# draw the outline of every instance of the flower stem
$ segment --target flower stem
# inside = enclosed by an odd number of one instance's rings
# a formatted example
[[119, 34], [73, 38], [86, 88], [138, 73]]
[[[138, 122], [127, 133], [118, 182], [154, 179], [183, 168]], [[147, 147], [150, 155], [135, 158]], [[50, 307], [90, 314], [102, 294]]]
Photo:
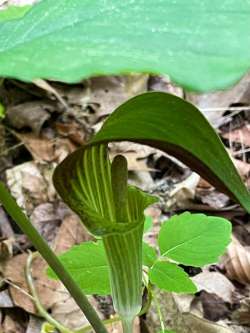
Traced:
[[112, 296], [114, 309], [123, 320], [127, 322], [128, 319], [135, 318], [140, 311], [142, 306], [142, 245], [143, 223], [141, 223], [129, 231], [124, 233], [116, 233], [104, 236], [103, 239], [110, 270]]
[[132, 318], [126, 318], [122, 319], [122, 321], [123, 333], [132, 333], [133, 331], [133, 325], [134, 319]]

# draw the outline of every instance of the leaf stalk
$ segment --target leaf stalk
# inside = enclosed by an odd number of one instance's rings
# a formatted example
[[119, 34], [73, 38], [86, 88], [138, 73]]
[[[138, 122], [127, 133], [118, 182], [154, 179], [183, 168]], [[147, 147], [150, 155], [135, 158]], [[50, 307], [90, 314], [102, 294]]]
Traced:
[[8, 213], [17, 224], [20, 228], [28, 237], [32, 243], [36, 248], [45, 260], [57, 275], [66, 288], [74, 299], [82, 311], [93, 328], [97, 333], [108, 333], [103, 323], [98, 316], [96, 312], [78, 285], [74, 281], [71, 276], [54, 253], [50, 248], [47, 243], [34, 227], [30, 221], [25, 215], [7, 190], [2, 182], [0, 182], [0, 201]]

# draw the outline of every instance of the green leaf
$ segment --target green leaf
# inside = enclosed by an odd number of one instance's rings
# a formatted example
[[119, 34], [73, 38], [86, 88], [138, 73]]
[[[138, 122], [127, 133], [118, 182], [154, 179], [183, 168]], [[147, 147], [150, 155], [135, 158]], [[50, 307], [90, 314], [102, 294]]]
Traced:
[[4, 10], [0, 10], [0, 23], [11, 20], [17, 19], [22, 17], [30, 10], [31, 6], [29, 5], [25, 6], [10, 6], [6, 9]]
[[149, 245], [147, 243], [143, 242], [142, 253], [142, 260], [144, 265], [150, 267], [152, 266], [157, 259], [157, 254], [155, 249]]
[[231, 223], [224, 218], [209, 216], [202, 214], [193, 214], [186, 212], [180, 215], [176, 215], [171, 218], [162, 225], [159, 235], [159, 243], [161, 254], [184, 265], [201, 266], [217, 262], [220, 255], [222, 255], [230, 241], [231, 231]]
[[161, 261], [157, 261], [154, 265], [149, 272], [149, 277], [150, 281], [154, 284], [160, 289], [171, 292], [182, 293], [194, 293], [197, 291], [196, 287], [185, 271], [181, 268], [175, 264], [167, 262]]
[[[60, 260], [76, 282], [86, 294], [108, 295], [112, 292], [110, 290], [109, 269], [107, 260], [102, 240], [97, 242], [85, 242], [80, 245], [74, 246], [69, 250], [58, 256]], [[142, 258], [144, 266], [152, 266], [156, 259], [156, 253], [154, 249], [147, 244], [143, 242], [142, 254]], [[56, 275], [51, 268], [48, 268], [47, 273], [51, 279], [58, 279]]]
[[171, 330], [162, 330], [157, 333], [177, 333]]
[[144, 234], [145, 233], [151, 229], [153, 225], [153, 220], [151, 216], [145, 216], [144, 228], [143, 232], [144, 230]]
[[[70, 272], [75, 281], [81, 288], [85, 293], [91, 295], [91, 294], [106, 295], [110, 295], [109, 270], [103, 244], [100, 240], [99, 242], [86, 242], [80, 245], [72, 247], [71, 249], [59, 256], [59, 258], [68, 271]], [[49, 268], [47, 272], [49, 277], [54, 279], [57, 278], [54, 272]]]
[[233, 199], [238, 202], [250, 213], [250, 196], [220, 139], [211, 126], [199, 110], [189, 103], [175, 96], [166, 93], [154, 92], [150, 92], [131, 99], [116, 109], [104, 124], [102, 128], [92, 140], [92, 144], [99, 144], [100, 142], [121, 141], [131, 141], [148, 145], [162, 150], [176, 157], [202, 176], [219, 190], [227, 194]]
[[37, 78], [54, 79], [70, 82], [75, 82], [89, 76], [135, 72], [140, 72], [168, 74], [172, 80], [188, 88], [202, 91], [224, 88], [233, 84], [249, 70], [250, 56], [249, 12], [250, 8], [250, 2], [245, 0], [188, 0], [170, 1], [160, 0], [143, 0], [131, 1], [109, 0], [105, 1], [97, 0], [86, 1], [78, 0], [44, 0], [37, 5], [20, 21], [0, 24], [0, 76], [14, 77], [30, 81]]

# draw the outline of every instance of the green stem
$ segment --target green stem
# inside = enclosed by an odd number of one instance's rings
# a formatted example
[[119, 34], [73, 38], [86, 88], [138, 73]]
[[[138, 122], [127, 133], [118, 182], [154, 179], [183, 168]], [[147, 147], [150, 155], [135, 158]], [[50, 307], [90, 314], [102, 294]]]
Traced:
[[134, 319], [132, 318], [127, 318], [123, 320], [122, 319], [122, 323], [123, 333], [132, 333], [133, 331], [133, 325]]
[[149, 310], [150, 309], [153, 297], [152, 294], [152, 286], [150, 283], [146, 286], [148, 295], [147, 296], [147, 300], [143, 307], [138, 315], [139, 315], [139, 317], [147, 313]]
[[104, 325], [98, 316], [96, 312], [80, 288], [75, 282], [54, 253], [29, 220], [25, 215], [7, 190], [2, 182], [0, 182], [0, 200], [8, 213], [12, 218], [16, 222], [20, 228], [29, 238], [33, 244], [45, 260], [54, 271], [58, 277], [64, 285], [80, 308], [93, 328], [97, 333], [108, 333]]
[[155, 292], [154, 294], [153, 290], [151, 290], [151, 294], [152, 292], [153, 299], [155, 303], [156, 307], [160, 322], [161, 330], [163, 333], [165, 330], [165, 326], [162, 313], [161, 311], [161, 307], [158, 301], [157, 296], [155, 296]]

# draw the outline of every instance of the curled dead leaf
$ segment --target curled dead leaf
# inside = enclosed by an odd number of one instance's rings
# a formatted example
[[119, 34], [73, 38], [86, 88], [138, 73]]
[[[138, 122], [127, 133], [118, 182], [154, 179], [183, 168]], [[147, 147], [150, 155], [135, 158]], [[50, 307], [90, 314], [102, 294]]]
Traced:
[[232, 240], [232, 241], [227, 250], [227, 252], [223, 259], [223, 263], [226, 270], [226, 274], [231, 280], [235, 280], [243, 284], [249, 284], [250, 282], [250, 252], [248, 248], [241, 245], [241, 244], [234, 236]]

